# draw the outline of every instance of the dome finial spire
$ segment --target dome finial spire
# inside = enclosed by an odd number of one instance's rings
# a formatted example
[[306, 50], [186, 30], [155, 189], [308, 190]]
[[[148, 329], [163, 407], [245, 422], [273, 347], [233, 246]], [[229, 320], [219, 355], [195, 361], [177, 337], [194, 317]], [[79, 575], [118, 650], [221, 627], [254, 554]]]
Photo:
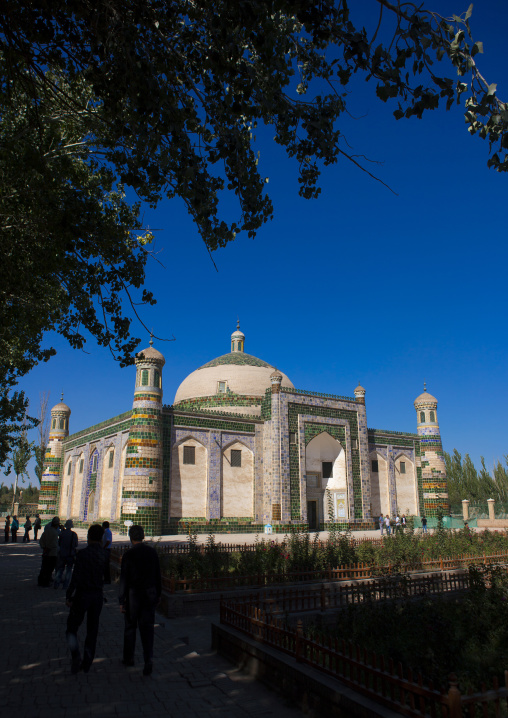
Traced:
[[237, 321], [237, 326], [236, 331], [232, 333], [231, 338], [231, 352], [243, 352], [244, 350], [245, 335], [243, 333], [240, 329], [240, 321], [238, 316]]
[[153, 327], [150, 334], [150, 339], [149, 344], [151, 348], [153, 345]]
[[64, 396], [64, 392], [62, 389], [61, 394], [61, 402], [63, 402]]
[[428, 391], [426, 389], [426, 381], [424, 381], [424, 392]]

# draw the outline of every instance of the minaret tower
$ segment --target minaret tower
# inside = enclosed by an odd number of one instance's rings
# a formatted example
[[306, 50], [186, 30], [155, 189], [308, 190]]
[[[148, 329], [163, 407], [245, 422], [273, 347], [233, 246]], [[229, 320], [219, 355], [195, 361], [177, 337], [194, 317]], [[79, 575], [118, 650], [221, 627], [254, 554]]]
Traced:
[[58, 493], [60, 484], [63, 452], [63, 441], [69, 434], [69, 418], [72, 410], [63, 402], [63, 391], [61, 401], [51, 409], [51, 418], [49, 438], [44, 459], [38, 510], [39, 514], [54, 515], [58, 514]]
[[148, 535], [160, 535], [161, 529], [163, 437], [162, 432], [162, 370], [165, 363], [164, 356], [153, 347], [153, 337], [149, 347], [136, 355], [136, 380], [131, 423], [127, 448], [122, 495], [122, 506], [121, 521], [130, 520], [135, 524], [141, 524]]
[[[415, 399], [414, 404], [417, 415], [417, 432], [420, 437], [421, 452], [422, 490], [420, 496], [420, 515], [436, 516], [439, 508], [446, 514], [449, 508], [446, 475], [446, 470], [437, 415], [437, 399], [427, 392], [424, 382], [424, 392]], [[421, 503], [422, 493], [423, 495], [423, 507]]]
[[245, 340], [245, 336], [240, 329], [240, 322], [238, 318], [237, 323], [237, 327], [236, 331], [232, 333], [231, 338], [231, 352], [244, 352]]

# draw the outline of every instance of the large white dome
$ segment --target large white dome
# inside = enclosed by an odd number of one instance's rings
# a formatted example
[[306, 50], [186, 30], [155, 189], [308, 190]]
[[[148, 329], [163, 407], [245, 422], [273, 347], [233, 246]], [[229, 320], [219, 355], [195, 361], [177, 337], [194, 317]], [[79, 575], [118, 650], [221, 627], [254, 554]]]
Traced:
[[[226, 390], [234, 394], [263, 397], [267, 388], [271, 387], [270, 376], [275, 368], [257, 358], [242, 352], [234, 352], [220, 357], [194, 371], [180, 384], [174, 400], [175, 404], [188, 399], [211, 396], [219, 394], [219, 382], [226, 382]], [[282, 371], [282, 386], [293, 388], [293, 384]], [[245, 360], [241, 362], [234, 361], [239, 358]]]
[[[274, 370], [274, 366], [254, 356], [247, 354], [238, 348], [239, 326], [232, 336], [232, 351], [209, 362], [188, 375], [180, 385], [175, 395], [174, 404], [191, 399], [232, 394], [264, 398], [266, 390], [271, 386], [270, 376]], [[282, 386], [294, 388], [292, 383], [284, 373], [280, 372], [282, 376]], [[242, 347], [244, 337], [241, 333]]]

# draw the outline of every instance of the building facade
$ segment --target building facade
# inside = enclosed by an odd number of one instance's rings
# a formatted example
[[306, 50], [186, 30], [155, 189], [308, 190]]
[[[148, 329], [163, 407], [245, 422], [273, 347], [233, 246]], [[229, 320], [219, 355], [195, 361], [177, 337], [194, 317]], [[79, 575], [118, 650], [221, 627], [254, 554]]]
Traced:
[[41, 489], [39, 511], [89, 523], [106, 519], [119, 529], [127, 520], [142, 524], [150, 535], [196, 532], [261, 532], [268, 523], [275, 532], [285, 532], [296, 526], [323, 528], [330, 522], [354, 528], [372, 528], [380, 513], [435, 516], [439, 510], [448, 511], [446, 476], [437, 413], [437, 400], [425, 390], [415, 401], [417, 433], [368, 429], [364, 387], [357, 386], [351, 398], [296, 389], [288, 377], [267, 362], [245, 353], [245, 336], [238, 326], [231, 336], [231, 351], [194, 371], [181, 382], [172, 405], [163, 405], [163, 355], [151, 345], [137, 355], [133, 409], [75, 434], [69, 434], [70, 408], [62, 401], [52, 409], [50, 434]]

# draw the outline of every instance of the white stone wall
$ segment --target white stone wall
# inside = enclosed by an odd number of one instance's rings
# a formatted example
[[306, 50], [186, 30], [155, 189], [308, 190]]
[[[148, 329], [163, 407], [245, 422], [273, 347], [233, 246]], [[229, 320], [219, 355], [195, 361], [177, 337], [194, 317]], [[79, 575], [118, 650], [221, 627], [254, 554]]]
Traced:
[[[242, 442], [235, 442], [224, 450], [222, 458], [222, 517], [254, 517], [254, 455]], [[231, 450], [241, 450], [241, 467], [231, 467], [231, 454]]]
[[[417, 499], [416, 492], [417, 484], [414, 464], [405, 454], [397, 456], [394, 463], [395, 473], [395, 478], [397, 501], [397, 506], [401, 515], [417, 515]], [[405, 463], [406, 474], [402, 474], [400, 468], [401, 461]]]
[[371, 452], [369, 458], [372, 466], [372, 460], [377, 460], [379, 471], [376, 473], [371, 470], [371, 496], [372, 516], [377, 519], [381, 512], [384, 516], [387, 514], [391, 514], [389, 496], [388, 473], [388, 467], [386, 459], [380, 454], [376, 452]]
[[[171, 486], [170, 505], [172, 518], [191, 517], [207, 517], [207, 492], [208, 480], [207, 449], [194, 438], [189, 437], [173, 447], [171, 467]], [[183, 464], [184, 445], [195, 447], [195, 464]]]
[[[87, 470], [87, 458], [84, 451], [82, 451], [78, 454], [73, 473], [72, 497], [71, 506], [71, 517], [79, 517], [83, 484]], [[79, 471], [81, 460], [83, 460], [83, 468], [81, 474]]]
[[[108, 442], [105, 447], [102, 465], [102, 473], [100, 483], [99, 512], [99, 517], [103, 518], [111, 516], [111, 511], [113, 495], [113, 488], [115, 464], [115, 446], [113, 442]], [[109, 467], [111, 451], [113, 453], [113, 465]]]

